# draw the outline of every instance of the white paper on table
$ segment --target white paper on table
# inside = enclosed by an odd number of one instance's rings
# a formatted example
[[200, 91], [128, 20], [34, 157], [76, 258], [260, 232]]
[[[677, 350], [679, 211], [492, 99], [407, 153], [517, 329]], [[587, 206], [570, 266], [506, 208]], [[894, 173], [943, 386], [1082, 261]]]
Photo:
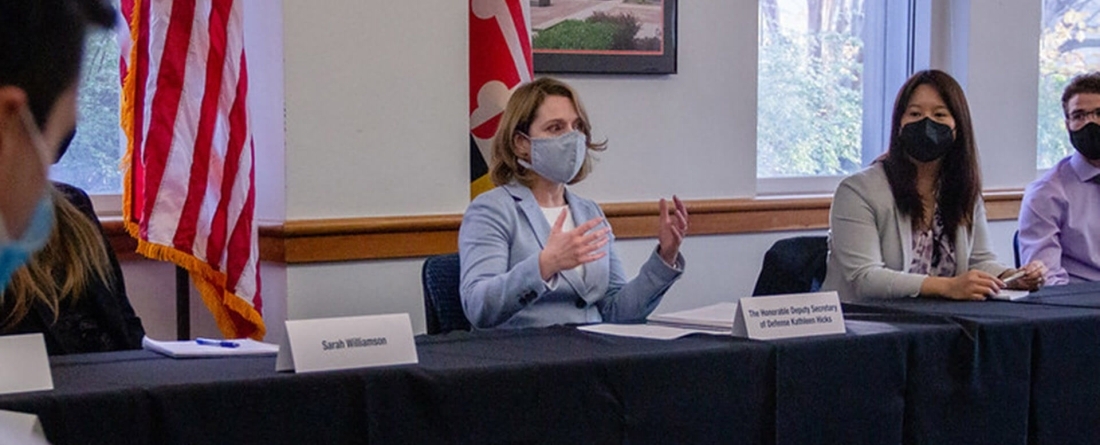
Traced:
[[1000, 300], [1012, 301], [1027, 297], [1030, 293], [1029, 291], [1025, 290], [1001, 289], [999, 293], [993, 296], [993, 299]]
[[578, 329], [583, 331], [609, 335], [628, 337], [667, 340], [675, 339], [683, 337], [687, 335], [699, 333], [715, 335], [730, 335], [730, 331], [693, 329], [647, 324], [614, 324], [606, 323], [593, 325], [579, 326]]
[[266, 343], [248, 339], [239, 339], [227, 340], [240, 345], [234, 348], [197, 344], [194, 340], [186, 341], [158, 341], [144, 336], [142, 343], [144, 349], [160, 353], [173, 358], [187, 358], [254, 355], [274, 355], [278, 353], [279, 345]]
[[722, 332], [727, 334], [731, 333], [738, 306], [738, 301], [714, 304], [692, 309], [668, 313], [650, 315], [646, 320], [651, 324], [657, 324], [681, 328]]

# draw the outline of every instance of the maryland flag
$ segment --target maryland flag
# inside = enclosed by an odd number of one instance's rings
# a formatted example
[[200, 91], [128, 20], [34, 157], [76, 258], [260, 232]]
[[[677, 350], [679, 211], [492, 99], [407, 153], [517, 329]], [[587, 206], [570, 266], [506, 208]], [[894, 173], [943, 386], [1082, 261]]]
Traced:
[[242, 0], [122, 0], [121, 8], [129, 26], [130, 36], [121, 36], [123, 51], [123, 79], [122, 125], [129, 142], [124, 162], [125, 174], [123, 211], [125, 227], [138, 241], [138, 251], [149, 258], [170, 261], [188, 270], [198, 291], [226, 337], [262, 339], [266, 330], [262, 320], [257, 231], [255, 221], [254, 150], [247, 104], [248, 81], [243, 40]]
[[488, 175], [487, 161], [491, 158], [491, 143], [500, 118], [512, 91], [521, 84], [531, 81], [533, 76], [530, 31], [530, 21], [529, 0], [470, 0], [469, 27], [470, 89], [470, 152], [471, 198], [494, 187]]

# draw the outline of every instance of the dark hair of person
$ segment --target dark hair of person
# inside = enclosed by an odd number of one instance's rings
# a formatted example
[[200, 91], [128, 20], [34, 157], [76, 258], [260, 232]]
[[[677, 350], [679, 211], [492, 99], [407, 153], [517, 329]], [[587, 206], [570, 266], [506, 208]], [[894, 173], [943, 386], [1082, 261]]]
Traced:
[[27, 94], [30, 109], [39, 127], [44, 126], [48, 114], [58, 97], [78, 80], [82, 58], [85, 32], [89, 24], [108, 28], [112, 26], [116, 17], [114, 9], [104, 0], [1, 0], [0, 5], [0, 86], [16, 86]]
[[1069, 118], [1068, 102], [1075, 96], [1082, 93], [1100, 94], [1100, 71], [1078, 75], [1074, 77], [1066, 87], [1062, 96], [1062, 104], [1065, 117]]
[[961, 224], [969, 229], [973, 221], [973, 212], [981, 191], [981, 181], [975, 140], [969, 107], [961, 86], [947, 73], [937, 70], [927, 70], [916, 73], [907, 80], [897, 95], [893, 111], [889, 151], [880, 160], [883, 166], [899, 211], [904, 215], [908, 215], [915, 224], [925, 220], [924, 209], [916, 184], [917, 165], [904, 150], [899, 142], [902, 118], [916, 89], [922, 85], [929, 85], [941, 96], [955, 122], [955, 139], [952, 147], [942, 159], [936, 186], [937, 194], [936, 199], [946, 234], [954, 233]]

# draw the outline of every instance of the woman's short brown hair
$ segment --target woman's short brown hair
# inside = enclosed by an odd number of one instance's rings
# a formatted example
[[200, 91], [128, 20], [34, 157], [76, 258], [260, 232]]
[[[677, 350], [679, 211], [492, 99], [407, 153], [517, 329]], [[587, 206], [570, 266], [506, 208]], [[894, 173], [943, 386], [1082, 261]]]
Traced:
[[[606, 140], [599, 143], [592, 142], [590, 121], [577, 93], [568, 85], [554, 78], [543, 77], [521, 86], [513, 92], [502, 115], [492, 142], [492, 156], [490, 164], [490, 177], [495, 185], [504, 185], [515, 180], [530, 188], [534, 179], [534, 173], [518, 164], [515, 152], [515, 135], [520, 134], [529, 134], [531, 124], [534, 120], [537, 112], [547, 96], [560, 96], [570, 99], [581, 122], [578, 130], [585, 135], [588, 150], [601, 151], [606, 149]], [[573, 185], [584, 179], [591, 170], [593, 158], [589, 152], [578, 174], [568, 183]]]

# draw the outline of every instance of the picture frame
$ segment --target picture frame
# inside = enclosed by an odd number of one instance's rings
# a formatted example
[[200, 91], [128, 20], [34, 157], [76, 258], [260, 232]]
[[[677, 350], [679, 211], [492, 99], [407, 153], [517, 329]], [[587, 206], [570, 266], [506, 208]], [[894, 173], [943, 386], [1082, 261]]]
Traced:
[[533, 66], [535, 73], [624, 74], [645, 74], [660, 75], [675, 74], [677, 69], [677, 0], [531, 0], [531, 14]]

